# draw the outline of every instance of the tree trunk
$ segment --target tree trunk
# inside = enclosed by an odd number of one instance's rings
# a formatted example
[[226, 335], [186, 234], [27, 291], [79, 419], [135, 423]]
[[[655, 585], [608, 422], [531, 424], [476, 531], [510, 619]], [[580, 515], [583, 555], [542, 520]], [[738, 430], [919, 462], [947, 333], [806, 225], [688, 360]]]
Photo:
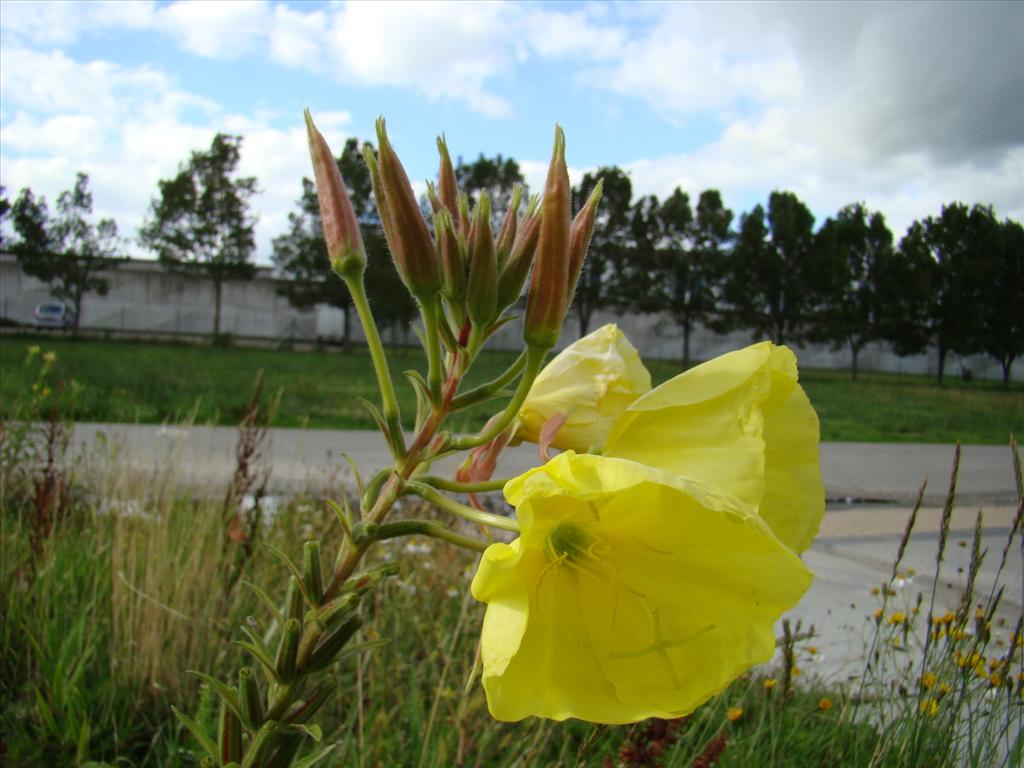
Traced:
[[222, 280], [214, 279], [215, 304], [214, 321], [213, 335], [215, 339], [220, 336], [221, 316]]
[[577, 309], [579, 336], [581, 338], [586, 335], [589, 329], [589, 324], [592, 312], [583, 309], [582, 304], [578, 304]]
[[72, 298], [73, 308], [72, 337], [77, 338], [79, 334], [79, 330], [81, 310], [82, 298], [81, 293]]
[[851, 359], [851, 381], [856, 382], [858, 373], [858, 363], [859, 347], [855, 342], [851, 341], [850, 343]]
[[1007, 355], [1005, 359], [1000, 361], [1002, 366], [1003, 374], [1003, 388], [1008, 390], [1010, 382], [1010, 376], [1013, 358]]
[[937, 360], [937, 377], [936, 382], [938, 386], [942, 386], [944, 377], [944, 370], [947, 351], [945, 347], [940, 343], [937, 348], [938, 359]]
[[683, 337], [683, 351], [682, 362], [683, 370], [688, 370], [690, 367], [690, 347], [691, 325], [690, 320], [686, 320], [682, 323]]
[[346, 350], [350, 347], [351, 339], [351, 319], [352, 303], [347, 302], [344, 307], [344, 328], [342, 344], [342, 349]]

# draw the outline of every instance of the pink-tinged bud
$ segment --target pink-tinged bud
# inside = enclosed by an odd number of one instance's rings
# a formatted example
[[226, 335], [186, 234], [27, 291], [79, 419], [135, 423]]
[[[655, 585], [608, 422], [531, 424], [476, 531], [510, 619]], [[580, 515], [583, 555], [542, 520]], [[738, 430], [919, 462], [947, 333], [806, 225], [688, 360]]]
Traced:
[[467, 193], [459, 193], [457, 200], [458, 218], [457, 225], [458, 223], [457, 233], [459, 237], [468, 242], [470, 235], [471, 221], [469, 211], [469, 199]]
[[496, 245], [496, 256], [499, 271], [503, 268], [514, 243], [516, 235], [518, 212], [522, 197], [523, 190], [521, 185], [516, 184], [513, 189], [512, 197], [499, 233]]
[[475, 210], [469, 252], [469, 273], [466, 296], [466, 303], [469, 317], [478, 328], [485, 328], [497, 317], [497, 269], [494, 242], [490, 222], [490, 201], [485, 191], [480, 197]]
[[399, 274], [413, 295], [420, 297], [436, 294], [441, 288], [440, 271], [435, 256], [430, 234], [405, 171], [387, 136], [383, 118], [377, 118], [379, 191], [377, 198], [378, 207], [386, 210], [388, 243]]
[[430, 203], [432, 212], [435, 213], [445, 209], [445, 207], [437, 194], [435, 186], [432, 182], [428, 181], [427, 184], [427, 196]]
[[456, 177], [444, 135], [438, 137], [437, 142], [440, 158], [440, 163], [438, 175], [438, 195], [442, 203], [452, 215], [456, 214], [458, 202], [458, 193]]
[[540, 233], [528, 297], [524, 326], [524, 339], [529, 347], [547, 350], [554, 346], [559, 336], [567, 308], [569, 268], [570, 190], [565, 154], [565, 137], [561, 127], [556, 127], [554, 149], [546, 180], [540, 217]]
[[366, 256], [359, 227], [339, 168], [324, 138], [315, 126], [309, 109], [304, 112], [324, 235], [331, 267], [338, 274], [344, 276], [358, 276], [366, 269]]
[[466, 261], [449, 212], [443, 207], [433, 215], [436, 246], [441, 265], [442, 275], [442, 291], [455, 306], [461, 307], [465, 296], [467, 276], [466, 271]]
[[523, 220], [518, 226], [516, 239], [500, 275], [499, 281], [498, 304], [503, 309], [513, 304], [519, 297], [534, 259], [540, 232], [540, 216], [535, 212], [539, 198], [535, 196], [531, 201]]
[[584, 262], [595, 224], [596, 210], [602, 196], [603, 188], [603, 179], [598, 181], [586, 203], [573, 220], [570, 231], [569, 258], [569, 283], [567, 299], [571, 303]]

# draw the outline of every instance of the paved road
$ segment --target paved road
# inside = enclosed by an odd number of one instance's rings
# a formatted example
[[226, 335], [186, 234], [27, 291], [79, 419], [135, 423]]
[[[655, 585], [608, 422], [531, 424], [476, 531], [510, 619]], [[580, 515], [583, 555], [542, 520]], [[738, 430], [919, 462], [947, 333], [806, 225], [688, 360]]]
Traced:
[[[791, 617], [814, 625], [820, 637], [813, 642], [821, 650], [808, 671], [830, 679], [847, 678], [863, 669], [864, 641], [877, 600], [869, 594], [871, 587], [887, 582], [912, 501], [923, 482], [928, 481], [924, 504], [903, 565], [917, 571], [912, 582], [905, 584], [897, 600], [912, 600], [920, 590], [927, 604], [935, 571], [935, 549], [942, 502], [946, 494], [955, 447], [938, 445], [833, 443], [822, 445], [822, 469], [830, 504], [817, 541], [803, 557], [818, 578]], [[951, 542], [935, 594], [937, 611], [955, 608], [965, 577], [970, 538], [979, 509], [984, 511], [984, 546], [990, 550], [978, 579], [979, 589], [987, 594], [995, 580], [998, 563], [1017, 504], [1011, 453], [1006, 447], [969, 445], [963, 448]], [[198, 483], [226, 483], [233, 471], [237, 430], [228, 428], [77, 424], [75, 435], [80, 447], [93, 446], [101, 433], [108, 444], [119, 445], [118, 462], [145, 472], [162, 462], [177, 462], [180, 476]], [[353, 481], [341, 452], [348, 453], [366, 475], [390, 463], [381, 436], [371, 432], [275, 429], [270, 432], [267, 458], [272, 468], [271, 485], [278, 493]], [[1012, 627], [1024, 604], [1024, 566], [1018, 541], [1012, 548], [1000, 581], [1008, 585], [999, 615]], [[503, 454], [498, 475], [514, 475], [536, 464], [536, 447], [524, 445]], [[450, 459], [436, 469], [450, 475], [455, 465]]]

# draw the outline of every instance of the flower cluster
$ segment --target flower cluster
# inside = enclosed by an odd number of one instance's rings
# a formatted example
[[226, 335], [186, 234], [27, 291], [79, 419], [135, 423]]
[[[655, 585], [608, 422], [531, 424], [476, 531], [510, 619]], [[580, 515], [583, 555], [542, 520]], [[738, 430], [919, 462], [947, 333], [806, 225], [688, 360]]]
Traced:
[[515, 508], [521, 536], [487, 548], [472, 586], [474, 596], [487, 604], [482, 636], [483, 684], [495, 718], [514, 721], [532, 715], [560, 720], [572, 717], [603, 723], [633, 722], [650, 716], [675, 717], [688, 714], [751, 666], [769, 659], [775, 649], [773, 622], [800, 599], [813, 578], [798, 557], [811, 543], [824, 512], [824, 491], [818, 464], [818, 420], [797, 380], [795, 356], [787, 349], [766, 342], [717, 358], [650, 390], [650, 377], [618, 329], [608, 325], [566, 349], [538, 378], [521, 411], [520, 437], [536, 440], [553, 418], [558, 429], [549, 443], [566, 451], [505, 485], [505, 497]]

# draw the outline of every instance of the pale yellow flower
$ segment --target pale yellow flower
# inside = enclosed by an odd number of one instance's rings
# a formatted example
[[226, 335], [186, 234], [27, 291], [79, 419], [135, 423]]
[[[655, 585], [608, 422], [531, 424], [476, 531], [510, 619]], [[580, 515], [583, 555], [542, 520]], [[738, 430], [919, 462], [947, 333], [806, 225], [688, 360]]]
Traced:
[[581, 452], [602, 448], [611, 425], [627, 406], [651, 388], [650, 374], [644, 366], [637, 352], [615, 324], [607, 324], [570, 345], [549, 362], [535, 380], [519, 414], [520, 427], [517, 435], [520, 439], [537, 442], [545, 425], [553, 418], [562, 416], [566, 419], [550, 443], [553, 447]]
[[727, 719], [731, 722], [735, 722], [742, 718], [744, 711], [742, 707], [732, 707], [727, 710]]
[[678, 474], [729, 493], [757, 510], [782, 543], [798, 553], [810, 546], [824, 513], [824, 488], [819, 465], [819, 428], [817, 416], [797, 380], [796, 358], [789, 349], [764, 342], [713, 359], [664, 383], [630, 404], [612, 427], [603, 455], [629, 459]]
[[781, 544], [750, 506], [694, 481], [635, 462], [569, 451], [507, 483], [504, 494], [516, 510], [522, 535], [511, 543], [488, 547], [472, 586], [473, 596], [488, 604], [481, 637], [482, 679], [491, 714], [502, 721], [538, 716], [561, 720], [572, 717], [603, 723], [628, 723], [651, 717], [685, 716], [755, 664], [769, 660], [775, 648], [773, 624], [806, 591], [812, 577], [793, 552]]

